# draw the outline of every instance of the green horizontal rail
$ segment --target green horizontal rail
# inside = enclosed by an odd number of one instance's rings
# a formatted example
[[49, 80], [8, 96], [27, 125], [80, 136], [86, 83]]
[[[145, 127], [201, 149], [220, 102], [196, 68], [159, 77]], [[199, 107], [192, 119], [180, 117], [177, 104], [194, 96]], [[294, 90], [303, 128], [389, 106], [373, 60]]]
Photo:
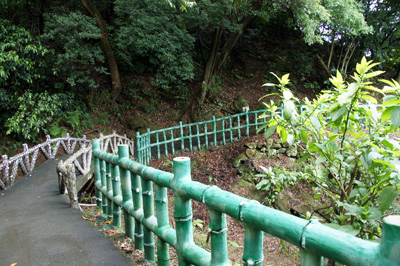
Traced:
[[[126, 235], [134, 239], [136, 249], [144, 249], [146, 260], [155, 264], [156, 260], [153, 233], [157, 236], [158, 265], [169, 265], [168, 245], [176, 248], [180, 265], [229, 265], [226, 234], [227, 230], [226, 214], [245, 224], [245, 238], [243, 258], [243, 265], [263, 265], [263, 232], [267, 233], [289, 242], [300, 248], [302, 266], [323, 265], [323, 257], [328, 258], [346, 265], [373, 265], [377, 266], [390, 265], [400, 265], [400, 216], [390, 216], [383, 219], [382, 239], [380, 243], [369, 242], [323, 225], [313, 220], [305, 220], [265, 206], [256, 201], [246, 199], [214, 186], [210, 186], [191, 180], [190, 159], [186, 157], [174, 158], [174, 174], [151, 168], [128, 158], [128, 146], [122, 144], [118, 148], [118, 156], [101, 151], [98, 140], [93, 140], [94, 175], [99, 208], [106, 214], [113, 217], [115, 226], [119, 226], [121, 209], [124, 213]], [[203, 203], [210, 210], [211, 253], [194, 244], [192, 226], [192, 200]], [[171, 228], [169, 224], [167, 188], [174, 192], [174, 216], [176, 228]]]

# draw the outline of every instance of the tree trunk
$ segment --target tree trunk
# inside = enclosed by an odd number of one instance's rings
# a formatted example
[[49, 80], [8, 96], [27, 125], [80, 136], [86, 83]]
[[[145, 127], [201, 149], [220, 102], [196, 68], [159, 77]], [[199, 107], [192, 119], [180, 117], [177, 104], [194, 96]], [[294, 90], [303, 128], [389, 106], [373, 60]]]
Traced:
[[326, 74], [325, 76], [324, 74], [325, 78], [329, 79], [331, 75], [331, 73], [329, 69], [326, 65], [322, 58], [317, 54], [316, 55], [316, 56], [318, 60], [322, 66], [325, 71], [325, 75]]
[[[203, 76], [203, 81], [201, 93], [198, 101], [201, 106], [203, 104], [207, 94], [209, 86], [212, 85], [212, 80], [213, 76], [218, 74], [225, 63], [227, 59], [243, 32], [253, 19], [254, 17], [254, 13], [252, 13], [243, 20], [242, 27], [236, 32], [227, 40], [221, 50], [219, 50], [221, 43], [221, 39], [223, 31], [223, 28], [218, 28], [214, 33], [213, 43], [208, 58], [205, 68]], [[253, 11], [255, 11], [261, 7], [261, 1], [258, 1], [258, 4], [254, 7]]]
[[330, 51], [329, 59], [328, 61], [327, 68], [330, 76], [330, 73], [331, 75], [330, 70], [332, 68], [330, 68], [333, 55], [334, 51], [335, 39], [335, 32], [333, 32], [332, 35], [332, 43]]
[[217, 60], [219, 47], [220, 45], [223, 29], [219, 28], [215, 30], [215, 31], [212, 45], [205, 68], [203, 76], [203, 79], [201, 93], [199, 100], [199, 104], [201, 105], [203, 104], [206, 97], [208, 91], [208, 87], [211, 83], [211, 81], [215, 71], [215, 65]]
[[89, 0], [80, 0], [82, 4], [91, 15], [91, 16], [95, 18], [98, 27], [99, 27], [101, 34], [101, 43], [102, 49], [106, 57], [109, 67], [111, 77], [112, 85], [113, 96], [113, 100], [115, 100], [119, 94], [121, 90], [121, 83], [119, 73], [118, 66], [113, 53], [112, 48], [109, 41], [106, 24], [103, 19], [100, 13], [94, 4]]

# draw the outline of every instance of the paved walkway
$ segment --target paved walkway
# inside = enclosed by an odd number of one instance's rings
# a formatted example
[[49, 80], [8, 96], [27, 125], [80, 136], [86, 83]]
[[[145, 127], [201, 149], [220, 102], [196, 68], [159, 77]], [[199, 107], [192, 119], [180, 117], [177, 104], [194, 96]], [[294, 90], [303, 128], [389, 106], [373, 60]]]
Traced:
[[31, 176], [25, 176], [7, 191], [0, 191], [0, 266], [9, 266], [16, 262], [17, 266], [74, 265], [132, 265], [126, 257], [99, 231], [87, 221], [82, 218], [79, 211], [71, 209], [67, 197], [58, 193], [58, 184], [56, 170], [57, 160], [48, 160], [35, 169]]

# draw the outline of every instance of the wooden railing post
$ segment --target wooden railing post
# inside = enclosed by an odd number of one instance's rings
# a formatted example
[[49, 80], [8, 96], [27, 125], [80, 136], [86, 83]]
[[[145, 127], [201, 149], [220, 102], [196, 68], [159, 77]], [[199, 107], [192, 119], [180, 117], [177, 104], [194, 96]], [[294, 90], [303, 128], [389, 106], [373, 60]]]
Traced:
[[74, 164], [70, 164], [66, 166], [67, 173], [66, 182], [68, 191], [68, 195], [70, 200], [70, 207], [75, 209], [79, 209], [77, 191], [76, 184], [76, 180], [75, 169]]

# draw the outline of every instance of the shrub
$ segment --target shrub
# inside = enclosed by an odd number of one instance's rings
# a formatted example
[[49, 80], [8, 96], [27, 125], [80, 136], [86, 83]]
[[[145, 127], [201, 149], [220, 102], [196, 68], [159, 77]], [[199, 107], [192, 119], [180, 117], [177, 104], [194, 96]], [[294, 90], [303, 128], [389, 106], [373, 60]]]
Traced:
[[183, 82], [192, 80], [194, 76], [194, 65], [191, 54], [194, 49], [194, 38], [188, 33], [183, 24], [180, 23], [178, 10], [173, 9], [164, 1], [144, 0], [146, 1], [132, 1], [120, 0], [115, 2], [115, 10], [118, 16], [116, 23], [119, 27], [114, 36], [118, 50], [117, 55], [123, 63], [124, 67], [137, 72], [144, 72], [145, 66], [141, 63], [137, 65], [136, 61], [148, 60], [147, 69], [153, 68], [157, 68], [155, 84], [168, 92], [172, 92], [177, 95], [181, 94], [181, 89], [186, 90], [183, 86], [176, 86], [178, 91], [171, 90], [175, 85], [179, 85]]
[[[377, 222], [390, 207], [395, 197], [399, 195], [400, 181], [400, 144], [389, 134], [398, 134], [393, 131], [400, 126], [399, 116], [400, 112], [400, 87], [397, 82], [383, 81], [388, 85], [381, 91], [371, 81], [383, 71], [369, 71], [376, 65], [364, 58], [357, 66], [351, 83], [346, 83], [339, 72], [330, 80], [334, 87], [328, 91], [324, 91], [313, 101], [305, 100], [306, 108], [300, 112], [296, 106], [299, 101], [286, 86], [290, 83], [288, 74], [278, 79], [281, 99], [279, 102], [271, 102], [267, 104], [268, 110], [264, 115], [273, 117], [265, 124], [267, 138], [274, 132], [278, 132], [283, 142], [303, 148], [305, 155], [301, 160], [308, 160], [315, 164], [315, 171], [311, 172], [314, 181], [323, 193], [332, 198], [335, 203], [330, 210], [336, 223], [354, 228], [359, 236], [372, 239], [380, 235], [380, 223]], [[377, 101], [370, 93], [371, 91], [384, 96], [381, 110], [377, 110]], [[277, 108], [282, 103], [283, 117]], [[275, 84], [264, 84], [269, 87]]]
[[55, 86], [57, 88], [65, 88], [65, 84], [82, 92], [87, 92], [88, 89], [93, 89], [98, 88], [98, 84], [93, 76], [107, 73], [104, 64], [105, 58], [100, 46], [100, 41], [101, 36], [99, 28], [97, 27], [93, 18], [86, 16], [79, 12], [72, 12], [66, 15], [52, 14], [47, 14], [46, 17], [45, 31], [42, 37], [55, 51], [54, 56], [47, 58], [52, 64], [52, 71], [59, 79]]

